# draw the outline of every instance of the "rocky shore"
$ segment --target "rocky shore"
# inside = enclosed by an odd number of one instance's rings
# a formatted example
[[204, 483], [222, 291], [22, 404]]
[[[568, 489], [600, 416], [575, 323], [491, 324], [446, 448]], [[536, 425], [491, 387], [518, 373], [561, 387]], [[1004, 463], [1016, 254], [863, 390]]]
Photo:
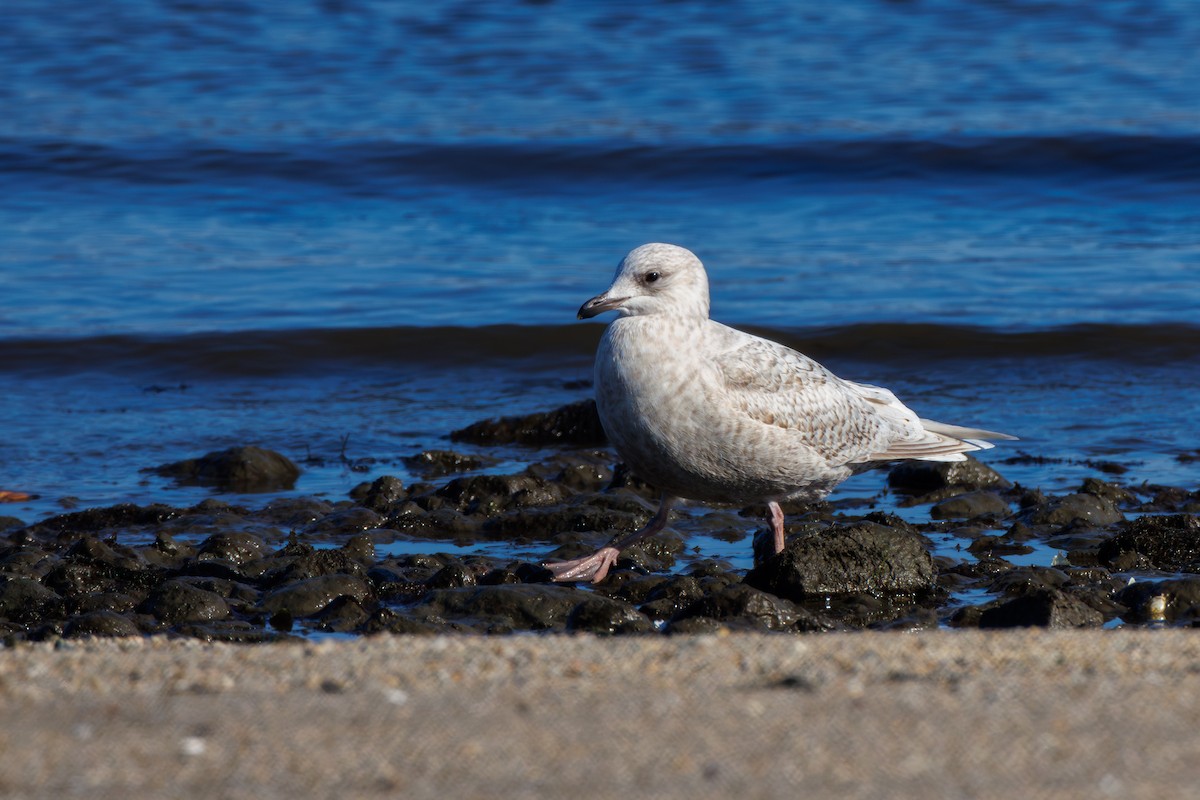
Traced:
[[[427, 451], [406, 460], [426, 480], [407, 486], [392, 476], [361, 484], [344, 500], [297, 497], [250, 509], [211, 499], [189, 508], [125, 505], [67, 513], [32, 524], [0, 516], [0, 634], [6, 642], [159, 634], [227, 642], [259, 642], [320, 634], [574, 632], [647, 635], [732, 631], [803, 632], [866, 629], [1065, 627], [1196, 625], [1200, 615], [1200, 492], [1176, 487], [1124, 486], [1110, 480], [1120, 465], [1104, 464], [1073, 493], [1055, 496], [1013, 484], [981, 462], [900, 464], [886, 478], [899, 506], [930, 505], [929, 518], [917, 524], [875, 509], [870, 498], [787, 508], [789, 545], [776, 556], [750, 540], [764, 509], [721, 509], [685, 517], [660, 536], [625, 553], [611, 577], [596, 587], [551, 584], [539, 560], [574, 557], [645, 523], [653, 511], [654, 492], [612, 461], [590, 401], [527, 417], [482, 421], [450, 436], [469, 451]], [[255, 448], [241, 448], [156, 468], [175, 479], [246, 491], [290, 486], [299, 472], [284, 456]], [[756, 550], [754, 568], [741, 570], [689, 547], [686, 536], [696, 533]], [[516, 443], [544, 456], [518, 474], [484, 474], [490, 445]], [[1010, 561], [1035, 549], [1061, 553], [1054, 563], [1025, 567]], [[506, 545], [502, 555], [456, 554], [452, 551], [492, 544]]]

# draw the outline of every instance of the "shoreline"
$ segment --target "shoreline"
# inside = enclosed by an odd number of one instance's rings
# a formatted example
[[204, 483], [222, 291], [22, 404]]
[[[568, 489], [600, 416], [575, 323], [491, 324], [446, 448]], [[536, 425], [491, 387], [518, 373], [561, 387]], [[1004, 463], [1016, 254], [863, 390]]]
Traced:
[[0, 788], [7, 797], [194, 796], [198, 797], [375, 796], [587, 795], [756, 796], [861, 797], [997, 797], [1054, 792], [1062, 796], [1183, 797], [1199, 780], [1200, 638], [1185, 630], [1027, 631], [866, 632], [787, 636], [742, 633], [680, 637], [510, 636], [379, 637], [244, 646], [160, 637], [21, 644], [0, 651], [0, 708], [9, 723], [1, 734]]

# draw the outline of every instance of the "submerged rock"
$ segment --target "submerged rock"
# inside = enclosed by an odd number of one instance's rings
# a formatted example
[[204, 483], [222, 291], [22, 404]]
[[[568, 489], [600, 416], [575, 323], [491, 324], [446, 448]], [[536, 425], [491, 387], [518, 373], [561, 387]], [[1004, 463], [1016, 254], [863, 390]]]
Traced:
[[243, 446], [209, 453], [197, 459], [191, 459], [160, 466], [154, 469], [157, 474], [174, 479], [181, 484], [210, 486], [220, 489], [242, 493], [264, 492], [291, 489], [300, 474], [299, 468], [291, 461], [279, 453], [254, 446]]

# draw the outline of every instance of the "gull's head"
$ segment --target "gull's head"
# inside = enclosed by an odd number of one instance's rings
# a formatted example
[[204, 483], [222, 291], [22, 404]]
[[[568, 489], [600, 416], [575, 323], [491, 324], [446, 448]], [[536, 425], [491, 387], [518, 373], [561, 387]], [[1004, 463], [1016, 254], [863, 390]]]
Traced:
[[584, 320], [613, 309], [623, 316], [658, 314], [707, 319], [709, 311], [709, 293], [706, 273], [700, 260], [689, 250], [672, 244], [649, 243], [632, 250], [619, 264], [613, 282], [606, 292], [590, 299], [579, 309], [578, 317]]

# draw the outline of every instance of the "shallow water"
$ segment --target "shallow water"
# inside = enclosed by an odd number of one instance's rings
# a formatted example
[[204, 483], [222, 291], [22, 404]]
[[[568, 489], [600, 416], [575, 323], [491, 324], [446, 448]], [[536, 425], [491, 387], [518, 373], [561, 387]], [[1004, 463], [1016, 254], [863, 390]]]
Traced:
[[[296, 492], [342, 498], [354, 484], [387, 473], [412, 481], [399, 457], [447, 444], [448, 431], [487, 416], [542, 410], [585, 396], [598, 325], [573, 322], [577, 305], [605, 287], [621, 254], [646, 240], [674, 241], [696, 250], [710, 268], [715, 317], [800, 346], [849, 378], [888, 385], [925, 416], [1012, 432], [1023, 439], [986, 455], [1009, 478], [1054, 492], [1073, 487], [1103, 459], [1130, 467], [1119, 480], [1196, 486], [1196, 467], [1175, 457], [1200, 447], [1193, 397], [1200, 383], [1200, 204], [1197, 15], [1185, 0], [1091, 4], [933, 0], [927, 2], [761, 3], [743, 8], [667, 3], [400, 6], [355, 0], [314, 3], [56, 3], [54, 13], [20, 0], [0, 10], [0, 103], [0, 380], [0, 487], [39, 495], [2, 510], [30, 520], [75, 506], [154, 501], [188, 505], [208, 492], [172, 486], [142, 469], [237, 444], [261, 443], [302, 463]], [[544, 453], [500, 448], [493, 471], [517, 471]], [[878, 494], [883, 478], [874, 472], [841, 489], [841, 496]], [[1021, 452], [1043, 461], [1002, 464]]]

